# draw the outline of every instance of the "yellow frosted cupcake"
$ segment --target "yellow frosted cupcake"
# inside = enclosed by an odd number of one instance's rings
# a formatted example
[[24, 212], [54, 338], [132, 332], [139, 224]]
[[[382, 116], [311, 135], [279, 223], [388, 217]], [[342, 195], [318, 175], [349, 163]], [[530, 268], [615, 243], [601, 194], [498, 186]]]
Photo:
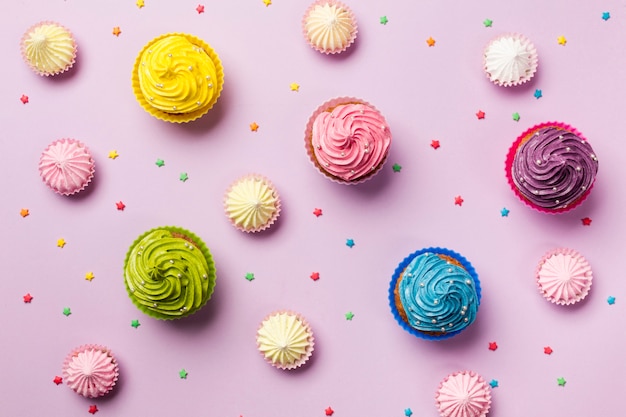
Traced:
[[222, 64], [217, 54], [206, 42], [192, 35], [181, 33], [171, 33], [162, 35], [148, 42], [137, 56], [133, 69], [132, 80], [134, 94], [143, 108], [153, 116], [169, 122], [182, 123], [194, 120], [204, 115], [211, 109], [218, 99], [222, 90], [224, 77]]
[[26, 63], [30, 66], [33, 71], [42, 76], [50, 76], [62, 73], [70, 69], [75, 62], [77, 47], [75, 40], [70, 30], [57, 23], [48, 21], [44, 21], [36, 24], [29, 28], [22, 37], [20, 46], [22, 55]]
[[280, 198], [276, 189], [272, 183], [266, 178], [257, 174], [251, 174], [240, 178], [231, 184], [224, 197], [224, 207], [227, 215], [232, 224], [237, 228], [245, 232], [258, 232], [269, 228], [276, 220], [280, 213], [281, 207]]

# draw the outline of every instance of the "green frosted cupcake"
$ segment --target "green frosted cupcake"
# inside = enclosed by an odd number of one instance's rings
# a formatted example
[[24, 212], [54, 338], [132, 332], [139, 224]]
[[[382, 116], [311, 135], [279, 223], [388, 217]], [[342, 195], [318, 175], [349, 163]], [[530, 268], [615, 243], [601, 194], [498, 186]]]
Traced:
[[143, 312], [155, 318], [166, 320], [181, 318], [193, 314], [206, 304], [213, 292], [216, 278], [215, 267], [211, 254], [202, 240], [192, 232], [178, 227], [164, 226], [147, 231], [136, 239], [128, 250], [124, 264], [124, 280], [129, 295], [134, 304]]

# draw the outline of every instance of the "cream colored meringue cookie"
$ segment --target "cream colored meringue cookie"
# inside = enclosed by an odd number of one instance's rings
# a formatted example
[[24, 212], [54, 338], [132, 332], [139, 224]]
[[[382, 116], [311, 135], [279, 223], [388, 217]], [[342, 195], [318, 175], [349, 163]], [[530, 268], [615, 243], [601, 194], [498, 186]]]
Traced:
[[224, 205], [227, 216], [233, 225], [239, 229], [246, 232], [257, 232], [265, 229], [271, 226], [279, 216], [281, 206], [279, 196], [273, 184], [267, 179], [260, 175], [252, 174], [240, 178], [231, 185], [226, 193], [224, 200]]
[[314, 49], [326, 54], [331, 54], [338, 53], [343, 51], [354, 42], [357, 32], [357, 26], [355, 18], [351, 11], [346, 5], [334, 0], [318, 0], [309, 7], [304, 15], [302, 25], [305, 38]]
[[257, 345], [259, 350], [267, 362], [280, 369], [294, 369], [301, 366], [308, 360], [312, 353], [314, 345], [314, 339], [313, 334], [309, 325], [303, 317], [296, 313], [288, 312], [275, 312], [271, 314], [263, 320], [257, 332]]
[[495, 84], [506, 87], [522, 84], [530, 80], [534, 75], [537, 69], [538, 61], [538, 57], [536, 49], [530, 40], [523, 36], [518, 34], [504, 34], [492, 40], [485, 49], [484, 54], [484, 69], [488, 78]]
[[58, 23], [50, 22], [41, 22], [28, 29], [21, 39], [21, 50], [24, 59], [33, 70], [40, 75], [45, 76], [49, 76], [58, 74], [68, 70], [72, 67], [75, 61], [77, 46], [74, 38], [71, 32], [66, 28]]

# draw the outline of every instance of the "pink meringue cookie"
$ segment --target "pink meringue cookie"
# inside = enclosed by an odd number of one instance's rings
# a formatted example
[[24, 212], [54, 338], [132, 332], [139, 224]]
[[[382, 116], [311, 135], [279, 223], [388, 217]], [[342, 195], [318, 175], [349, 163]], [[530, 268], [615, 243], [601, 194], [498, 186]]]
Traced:
[[69, 387], [77, 393], [88, 398], [95, 398], [103, 396], [112, 390], [118, 380], [119, 372], [117, 361], [109, 349], [103, 346], [97, 345], [83, 345], [72, 350], [65, 359], [63, 366], [63, 378]]
[[440, 384], [435, 396], [437, 409], [442, 417], [482, 417], [486, 416], [490, 408], [491, 402], [491, 387], [481, 376], [472, 371], [460, 371], [447, 376]]
[[92, 180], [95, 170], [95, 163], [87, 147], [80, 141], [73, 139], [60, 139], [51, 143], [42, 153], [39, 163], [39, 171], [43, 181], [53, 190], [57, 193], [63, 195], [71, 195], [77, 193], [85, 188]]
[[572, 249], [564, 248], [558, 248], [549, 251], [544, 255], [540, 261], [536, 271], [536, 279], [539, 290], [545, 298], [553, 303], [560, 305], [570, 305], [582, 300], [586, 297], [592, 284], [593, 275], [592, 270], [587, 260], [578, 252]]

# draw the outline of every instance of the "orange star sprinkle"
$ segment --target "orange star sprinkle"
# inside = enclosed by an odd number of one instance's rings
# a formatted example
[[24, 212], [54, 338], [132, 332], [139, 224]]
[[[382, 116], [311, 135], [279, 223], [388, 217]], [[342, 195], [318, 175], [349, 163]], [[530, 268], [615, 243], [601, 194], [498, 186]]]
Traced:
[[20, 211], [20, 215], [23, 217], [27, 217], [30, 213], [29, 214], [29, 209], [23, 208]]
[[121, 27], [114, 27], [112, 33], [114, 35], [118, 37], [119, 37], [119, 36], [122, 32], [120, 28]]
[[256, 132], [258, 130], [259, 126], [256, 122], [254, 122], [249, 125], [251, 131]]
[[426, 44], [427, 43], [429, 47], [431, 47], [435, 46], [436, 41], [431, 37], [430, 37], [426, 40]]

